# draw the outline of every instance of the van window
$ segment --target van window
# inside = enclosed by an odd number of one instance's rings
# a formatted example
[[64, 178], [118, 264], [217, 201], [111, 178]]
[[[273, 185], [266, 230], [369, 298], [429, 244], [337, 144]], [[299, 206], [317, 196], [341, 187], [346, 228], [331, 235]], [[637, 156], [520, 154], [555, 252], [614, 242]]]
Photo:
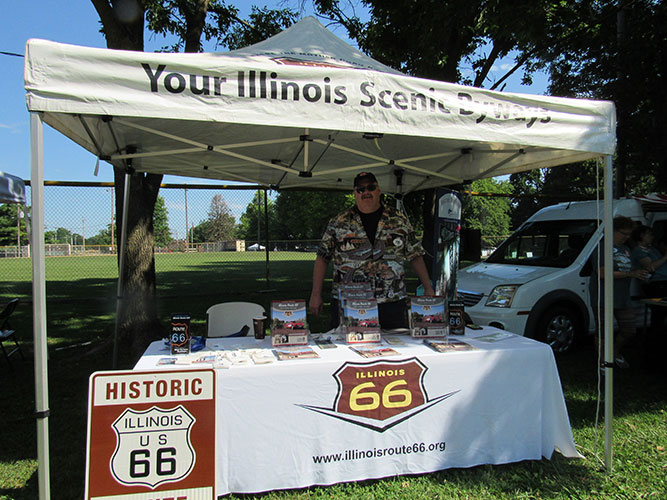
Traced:
[[519, 265], [565, 268], [572, 264], [590, 238], [596, 230], [596, 220], [559, 220], [557, 221], [542, 221], [530, 222], [524, 225], [506, 240], [487, 258], [486, 262]]

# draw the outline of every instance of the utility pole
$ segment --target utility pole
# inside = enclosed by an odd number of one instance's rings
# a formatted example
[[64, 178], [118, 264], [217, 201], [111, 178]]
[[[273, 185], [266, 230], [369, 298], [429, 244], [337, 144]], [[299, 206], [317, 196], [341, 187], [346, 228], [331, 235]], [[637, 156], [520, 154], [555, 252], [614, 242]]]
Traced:
[[186, 250], [189, 249], [190, 245], [190, 229], [188, 219], [188, 205], [187, 192], [187, 188], [186, 186], [184, 190], [185, 200], [185, 221], [186, 231], [185, 235], [186, 245]]
[[258, 188], [257, 195], [257, 213], [258, 217], [257, 218], [257, 238], [258, 252], [260, 248], [260, 236], [261, 214], [261, 192]]
[[20, 231], [20, 220], [21, 212], [20, 207], [21, 206], [17, 205], [17, 257], [21, 257], [21, 250]]
[[115, 193], [113, 188], [108, 189], [111, 194], [111, 223], [110, 228], [111, 246], [112, 250], [114, 246], [114, 235], [115, 231], [114, 224], [114, 215], [115, 201], [114, 197]]
[[85, 235], [85, 217], [82, 217], [82, 241], [83, 251], [85, 254], [85, 240], [86, 242]]

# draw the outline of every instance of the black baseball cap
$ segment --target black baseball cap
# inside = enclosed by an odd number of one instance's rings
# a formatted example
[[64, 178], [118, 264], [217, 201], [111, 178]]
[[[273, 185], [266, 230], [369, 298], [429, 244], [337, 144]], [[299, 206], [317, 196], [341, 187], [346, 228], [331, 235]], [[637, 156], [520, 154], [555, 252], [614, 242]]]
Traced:
[[378, 182], [376, 178], [373, 173], [367, 172], [360, 172], [354, 179], [354, 181], [353, 186], [356, 187], [363, 182], [366, 182], [378, 184]]

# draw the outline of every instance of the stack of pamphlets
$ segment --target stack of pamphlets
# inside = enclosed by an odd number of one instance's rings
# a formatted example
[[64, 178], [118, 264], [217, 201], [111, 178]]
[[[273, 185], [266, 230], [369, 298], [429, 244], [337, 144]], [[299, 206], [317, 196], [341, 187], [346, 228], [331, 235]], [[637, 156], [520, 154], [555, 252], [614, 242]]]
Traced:
[[319, 358], [319, 356], [311, 347], [307, 346], [289, 346], [274, 349], [274, 351], [278, 360], [287, 360], [306, 359]]
[[344, 312], [342, 324], [347, 344], [376, 343], [381, 342], [381, 331], [379, 321], [378, 307], [376, 299], [345, 299], [343, 308]]
[[308, 342], [308, 326], [306, 318], [306, 309], [305, 300], [299, 299], [293, 300], [279, 300], [271, 302], [271, 326], [270, 326], [272, 342], [273, 347], [274, 346], [306, 345]]
[[375, 297], [372, 289], [370, 283], [366, 282], [351, 282], [347, 283], [340, 283], [338, 291], [339, 313], [339, 318], [344, 318], [344, 306], [345, 300], [352, 299], [374, 299]]
[[495, 342], [510, 338], [516, 335], [508, 332], [499, 332], [491, 334], [475, 337], [475, 340], [480, 340], [486, 342]]
[[396, 355], [400, 355], [401, 353], [395, 350], [390, 347], [372, 346], [364, 346], [360, 345], [360, 346], [351, 347], [349, 348], [364, 358], [372, 358], [379, 357]]
[[456, 339], [438, 340], [424, 339], [424, 343], [428, 346], [435, 350], [439, 352], [455, 352], [477, 350], [477, 348], [463, 341]]

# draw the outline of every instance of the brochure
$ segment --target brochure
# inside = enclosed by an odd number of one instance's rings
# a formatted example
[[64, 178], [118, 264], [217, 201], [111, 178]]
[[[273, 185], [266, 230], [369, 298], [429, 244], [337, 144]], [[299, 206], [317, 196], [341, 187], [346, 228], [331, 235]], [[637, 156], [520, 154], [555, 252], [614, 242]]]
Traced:
[[367, 299], [363, 300], [347, 299], [344, 304], [343, 330], [345, 333], [347, 343], [351, 344], [372, 343], [377, 343], [381, 342], [381, 332], [379, 322], [378, 306], [376, 299]]
[[390, 347], [366, 346], [359, 346], [351, 347], [349, 348], [364, 358], [371, 358], [387, 356], [400, 355], [401, 353], [397, 351]]
[[479, 340], [486, 342], [495, 342], [516, 336], [514, 334], [506, 332], [497, 332], [497, 333], [476, 337], [474, 339]]
[[303, 345], [308, 344], [308, 325], [306, 317], [306, 305], [304, 300], [300, 299], [292, 300], [277, 300], [271, 302], [271, 325], [270, 323], [272, 346]]
[[424, 344], [435, 350], [439, 352], [453, 352], [466, 351], [477, 350], [477, 348], [463, 341], [456, 339], [440, 340], [436, 340], [424, 339]]
[[274, 362], [276, 359], [274, 355], [269, 349], [263, 349], [253, 352], [250, 356], [252, 360], [255, 364], [266, 364]]
[[299, 299], [293, 300], [275, 300], [271, 302], [271, 330], [272, 334], [279, 333], [295, 333], [299, 332], [306, 333], [308, 329], [308, 325], [306, 319], [306, 307], [305, 300]]
[[444, 337], [447, 333], [447, 327], [445, 323], [445, 306], [444, 297], [434, 296], [419, 296], [410, 298], [410, 316], [412, 328], [411, 333], [412, 337], [422, 338], [433, 337]]
[[307, 346], [294, 346], [290, 347], [285, 347], [273, 349], [279, 361], [280, 360], [311, 359], [320, 357], [311, 347]]

